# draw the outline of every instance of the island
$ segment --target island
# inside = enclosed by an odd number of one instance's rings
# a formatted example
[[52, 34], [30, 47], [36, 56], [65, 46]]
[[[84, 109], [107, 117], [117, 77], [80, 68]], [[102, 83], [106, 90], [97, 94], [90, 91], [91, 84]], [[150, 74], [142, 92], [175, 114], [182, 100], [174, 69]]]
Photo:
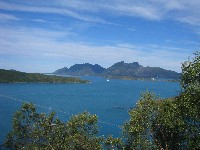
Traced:
[[90, 82], [86, 80], [82, 80], [78, 78], [70, 77], [64, 77], [53, 75], [46, 75], [39, 73], [27, 73], [14, 70], [10, 70], [0, 69], [0, 83], [86, 83]]

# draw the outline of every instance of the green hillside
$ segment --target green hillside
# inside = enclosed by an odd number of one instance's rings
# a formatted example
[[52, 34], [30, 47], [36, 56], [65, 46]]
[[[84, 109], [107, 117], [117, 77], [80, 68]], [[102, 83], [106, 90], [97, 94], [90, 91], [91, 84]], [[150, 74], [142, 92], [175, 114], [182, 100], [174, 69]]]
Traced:
[[46, 75], [38, 73], [27, 73], [21, 72], [14, 70], [8, 70], [0, 69], [0, 83], [21, 83], [19, 82], [37, 83], [41, 82], [44, 83], [86, 83], [89, 81], [78, 79], [80, 78], [63, 77], [48, 75]]

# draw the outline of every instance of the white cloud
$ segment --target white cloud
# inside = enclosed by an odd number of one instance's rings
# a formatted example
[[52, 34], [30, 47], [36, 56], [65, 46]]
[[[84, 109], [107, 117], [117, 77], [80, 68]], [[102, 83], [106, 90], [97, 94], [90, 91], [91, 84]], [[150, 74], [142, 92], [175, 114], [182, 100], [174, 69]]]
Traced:
[[68, 1], [60, 0], [58, 4], [56, 5], [65, 6], [75, 11], [79, 12], [84, 13], [94, 14], [98, 16], [99, 13], [107, 15], [109, 14], [117, 17], [118, 16], [137, 16], [142, 17], [148, 19], [155, 20], [160, 19], [161, 15], [160, 11], [158, 14], [158, 10], [151, 6], [149, 2], [147, 0], [146, 2], [134, 1], [126, 0], [128, 1], [118, 0], [111, 0], [91, 1], [87, 1], [89, 0], [83, 1], [85, 2], [79, 0], [75, 1]]
[[[87, 12], [88, 13], [95, 14], [102, 13], [107, 15], [109, 14], [117, 17], [120, 16], [130, 16], [141, 17], [150, 20], [174, 20], [183, 22], [188, 23], [194, 25], [200, 25], [199, 21], [200, 11], [200, 1], [198, 0], [139, 0], [141, 1], [135, 0], [111, 0], [91, 1], [87, 0], [83, 1], [81, 0], [71, 1], [59, 0], [59, 3], [56, 4], [60, 6], [65, 6], [72, 9], [73, 10], [78, 11], [83, 13]], [[182, 19], [185, 18], [187, 19]]]
[[[29, 28], [29, 29], [22, 28], [18, 29], [5, 28], [1, 28], [0, 43], [1, 47], [0, 54], [0, 62], [3, 61], [2, 59], [8, 56], [12, 59], [6, 60], [7, 68], [10, 61], [10, 69], [18, 63], [22, 71], [30, 70], [30, 65], [33, 72], [52, 72], [60, 67], [64, 67], [65, 66], [69, 67], [75, 63], [84, 63], [88, 62], [93, 64], [97, 63], [105, 67], [108, 67], [113, 64], [120, 61], [130, 62], [137, 61], [145, 66], [152, 66], [163, 67], [167, 69], [173, 70], [180, 71], [181, 62], [187, 59], [188, 54], [182, 53], [179, 48], [171, 47], [166, 47], [154, 45], [148, 45], [144, 46], [140, 45], [128, 44], [124, 43], [112, 45], [106, 45], [98, 46], [92, 45], [88, 43], [80, 42], [58, 41], [57, 39], [61, 38], [67, 34], [59, 31], [50, 31], [34, 29]], [[41, 68], [45, 68], [42, 71]], [[15, 61], [15, 64], [12, 63]]]
[[0, 13], [0, 20], [1, 22], [4, 21], [16, 20], [20, 20], [21, 19], [13, 15], [2, 13]]
[[42, 23], [48, 23], [50, 22], [44, 19], [34, 19], [30, 21], [32, 21]]
[[15, 4], [3, 2], [0, 2], [0, 9], [3, 10], [19, 11], [32, 12], [40, 13], [51, 14], [57, 14], [61, 15], [68, 16], [85, 21], [92, 22], [102, 23], [109, 24], [109, 22], [105, 21], [105, 20], [98, 17], [94, 17], [87, 15], [86, 15], [70, 10], [66, 7], [55, 7], [55, 5], [49, 6], [38, 6], [34, 5], [37, 3], [32, 3], [32, 6], [28, 5], [30, 6], [25, 5]]
[[44, 13], [57, 14], [70, 16], [74, 18], [86, 21], [99, 23], [112, 24], [111, 22], [107, 21], [100, 16], [100, 14], [117, 17], [122, 16], [128, 16], [141, 17], [145, 19], [152, 20], [174, 20], [182, 22], [200, 26], [199, 18], [200, 14], [200, 0], [139, 0], [141, 1], [135, 0], [103, 0], [97, 1], [83, 0], [85, 1], [79, 0], [74, 1], [58, 0], [52, 0], [51, 2], [47, 1], [28, 1], [21, 0], [23, 1], [10, 3], [5, 1], [0, 2], [0, 9], [5, 10], [9, 10], [22, 11]]

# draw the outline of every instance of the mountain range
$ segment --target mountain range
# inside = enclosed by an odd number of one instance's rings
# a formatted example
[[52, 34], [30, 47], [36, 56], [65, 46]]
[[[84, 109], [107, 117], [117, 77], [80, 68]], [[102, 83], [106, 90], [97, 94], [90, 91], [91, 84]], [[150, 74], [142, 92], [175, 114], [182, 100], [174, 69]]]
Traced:
[[141, 65], [137, 62], [130, 63], [126, 63], [123, 61], [116, 63], [110, 67], [106, 69], [97, 64], [93, 65], [88, 63], [82, 64], [76, 64], [72, 66], [69, 68], [65, 67], [57, 70], [53, 73], [55, 74], [62, 75], [82, 76], [88, 75], [89, 76], [103, 76], [120, 78], [124, 77], [131, 78], [152, 78], [171, 79], [179, 79], [181, 75], [181, 74], [174, 71], [168, 70], [158, 67], [148, 67], [150, 66], [145, 67]]

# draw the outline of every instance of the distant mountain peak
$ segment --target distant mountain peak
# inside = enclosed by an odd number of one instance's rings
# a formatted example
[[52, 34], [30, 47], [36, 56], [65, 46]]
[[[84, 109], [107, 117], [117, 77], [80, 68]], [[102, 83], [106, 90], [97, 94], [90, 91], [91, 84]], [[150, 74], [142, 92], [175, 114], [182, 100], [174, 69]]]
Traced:
[[143, 66], [139, 65], [139, 63], [138, 62], [126, 63], [123, 61], [120, 62], [118, 62], [113, 65], [110, 67], [109, 68], [123, 67], [127, 69], [131, 68], [135, 67], [133, 68], [137, 67], [138, 68]]
[[138, 62], [126, 63], [123, 61], [121, 61], [114, 64], [115, 65], [129, 65], [142, 66], [140, 65], [139, 64]]
[[129, 63], [132, 65], [139, 66], [141, 65], [137, 62], [136, 62]]

